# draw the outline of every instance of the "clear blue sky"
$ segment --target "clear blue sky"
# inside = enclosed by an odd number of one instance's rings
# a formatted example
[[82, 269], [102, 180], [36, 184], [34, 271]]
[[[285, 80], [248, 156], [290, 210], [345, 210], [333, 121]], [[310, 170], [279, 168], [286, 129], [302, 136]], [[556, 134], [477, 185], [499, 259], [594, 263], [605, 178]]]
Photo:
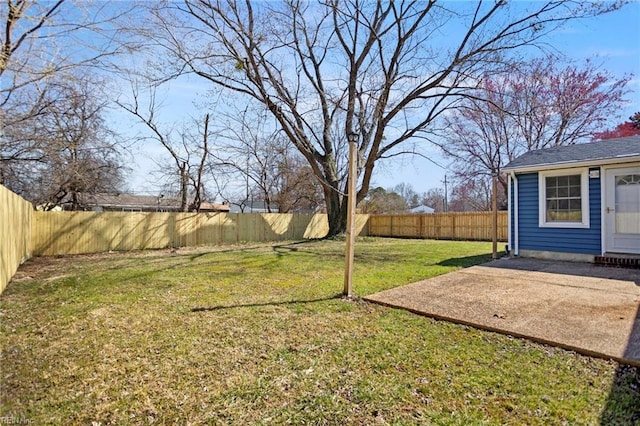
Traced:
[[[596, 63], [602, 63], [602, 68], [618, 78], [631, 74], [633, 78], [627, 87], [630, 91], [626, 107], [620, 112], [620, 118], [613, 118], [610, 127], [624, 121], [636, 111], [640, 111], [640, 2], [634, 1], [618, 11], [594, 18], [572, 22], [549, 37], [548, 42], [563, 53], [578, 61], [596, 57]], [[372, 187], [380, 186], [389, 188], [401, 183], [410, 183], [417, 192], [423, 192], [433, 188], [442, 188], [447, 162], [434, 147], [424, 151], [434, 162], [419, 158], [404, 158], [377, 164]], [[163, 154], [162, 148], [152, 145], [143, 145], [137, 153], [130, 189], [137, 192], [155, 193], [159, 191], [155, 184], [155, 179], [149, 176], [150, 171], [156, 167], [151, 159], [156, 158]], [[169, 121], [187, 117], [189, 112], [187, 108], [196, 97], [205, 95], [204, 89], [195, 82], [184, 81], [172, 83], [166, 93], [166, 104], [172, 106], [173, 113], [164, 118]], [[129, 120], [133, 126], [134, 121], [122, 113], [113, 115], [121, 124]], [[176, 114], [175, 105], [183, 105], [186, 107]], [[193, 108], [193, 114], [197, 116], [197, 111]]]

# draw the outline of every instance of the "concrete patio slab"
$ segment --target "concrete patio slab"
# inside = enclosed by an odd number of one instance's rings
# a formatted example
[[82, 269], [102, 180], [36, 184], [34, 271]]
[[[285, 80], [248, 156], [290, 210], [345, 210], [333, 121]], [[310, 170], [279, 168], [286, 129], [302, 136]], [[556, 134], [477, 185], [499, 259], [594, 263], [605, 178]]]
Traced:
[[604, 267], [585, 263], [558, 262], [533, 259], [505, 258], [364, 297], [368, 301], [409, 310], [415, 313], [559, 346], [592, 356], [608, 358], [640, 367], [640, 270]]

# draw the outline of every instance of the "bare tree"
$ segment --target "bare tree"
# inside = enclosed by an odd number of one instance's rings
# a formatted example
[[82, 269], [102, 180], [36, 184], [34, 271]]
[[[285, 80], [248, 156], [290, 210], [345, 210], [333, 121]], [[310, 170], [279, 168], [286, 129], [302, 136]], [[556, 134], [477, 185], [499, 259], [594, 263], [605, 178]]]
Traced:
[[268, 212], [272, 212], [277, 209], [274, 197], [277, 192], [280, 178], [278, 170], [281, 161], [286, 155], [288, 142], [277, 129], [268, 125], [265, 115], [246, 106], [243, 110], [223, 115], [224, 121], [220, 123], [221, 144], [215, 156], [215, 167], [237, 177], [239, 181], [244, 181], [244, 193], [235, 202], [243, 210], [247, 205], [257, 201], [262, 201]]
[[321, 185], [319, 184], [307, 162], [296, 151], [289, 150], [282, 155], [277, 166], [278, 182], [276, 194], [272, 197], [278, 206], [281, 213], [294, 212], [315, 212], [321, 210], [324, 205], [324, 196]]
[[39, 1], [34, 0], [6, 0], [0, 6], [0, 21], [2, 28], [0, 35], [0, 77], [4, 77], [1, 92], [3, 97], [0, 104], [4, 104], [14, 91], [46, 79], [58, 73], [65, 73], [74, 67], [104, 65], [109, 58], [129, 50], [133, 46], [115, 38], [119, 30], [118, 20], [129, 15], [136, 5], [108, 5], [101, 2], [65, 0]]
[[441, 189], [433, 188], [422, 194], [421, 200], [421, 204], [429, 207], [433, 209], [435, 213], [440, 213], [445, 211], [445, 200], [444, 191]]
[[[150, 132], [150, 136], [144, 136], [139, 139], [151, 139], [159, 143], [170, 157], [170, 166], [159, 165], [163, 175], [168, 178], [170, 184], [178, 184], [178, 194], [181, 201], [180, 211], [199, 211], [201, 204], [206, 198], [205, 172], [209, 169], [212, 150], [210, 142], [210, 114], [205, 114], [202, 124], [196, 121], [195, 126], [187, 126], [181, 131], [176, 132], [172, 125], [164, 130], [158, 120], [159, 105], [156, 100], [156, 88], [149, 87], [148, 104], [143, 108], [139, 85], [133, 81], [131, 95], [128, 101], [119, 99], [115, 102], [123, 109], [138, 119], [146, 128]], [[195, 133], [192, 128], [196, 128]]]
[[628, 78], [615, 79], [609, 74], [599, 70], [589, 61], [582, 67], [573, 65], [563, 66], [557, 57], [548, 56], [525, 63], [514, 64], [501, 74], [485, 77], [476, 91], [476, 98], [466, 98], [453, 113], [446, 117], [446, 130], [441, 147], [446, 154], [455, 160], [456, 179], [460, 188], [491, 188], [487, 183], [493, 172], [497, 174], [502, 193], [506, 194], [506, 176], [500, 172], [507, 163], [526, 151], [589, 141], [611, 117], [616, 117], [622, 105]]
[[565, 1], [534, 2], [524, 5], [504, 1], [439, 3], [432, 1], [368, 2], [332, 0], [315, 4], [295, 0], [256, 3], [249, 1], [184, 0], [180, 3], [170, 2], [155, 12], [156, 20], [147, 27], [156, 29], [155, 42], [167, 50], [169, 58], [163, 69], [173, 71], [160, 77], [166, 79], [187, 72], [263, 106], [277, 121], [281, 129], [306, 160], [323, 187], [331, 236], [344, 231], [346, 224], [346, 135], [355, 131], [359, 136], [358, 151], [359, 201], [367, 194], [376, 162], [391, 156], [413, 151], [412, 142], [429, 136], [433, 122], [472, 87], [482, 74], [499, 66], [501, 56], [517, 48], [534, 45], [544, 36], [570, 19], [600, 14], [619, 5]]
[[65, 80], [50, 88], [45, 101], [41, 105], [38, 121], [28, 120], [7, 128], [2, 139], [12, 142], [8, 146], [16, 147], [15, 156], [22, 155], [20, 149], [28, 150], [33, 162], [7, 162], [2, 169], [3, 179], [9, 186], [34, 203], [54, 207], [67, 198], [74, 207], [78, 208], [78, 194], [82, 192], [101, 192], [118, 190], [121, 184], [123, 165], [121, 158], [122, 144], [119, 137], [107, 127], [104, 117], [107, 107], [100, 94], [95, 92], [96, 83], [70, 74]]
[[401, 195], [410, 209], [416, 207], [420, 205], [420, 197], [418, 193], [414, 190], [412, 184], [403, 182], [395, 186], [391, 191], [400, 195]]
[[244, 191], [236, 196], [234, 202], [243, 210], [250, 202], [261, 201], [268, 212], [285, 212], [297, 210], [315, 210], [322, 200], [321, 188], [310, 169], [286, 137], [273, 124], [273, 119], [262, 111], [246, 107], [241, 111], [223, 114], [224, 120], [219, 123], [220, 145], [216, 151], [214, 167], [236, 177], [238, 181], [244, 181]]
[[[62, 0], [43, 1], [29, 0], [7, 0], [0, 3], [0, 81], [0, 182], [17, 191], [31, 190], [33, 169], [41, 167], [50, 147], [39, 144], [44, 139], [31, 137], [51, 118], [44, 116], [58, 110], [60, 88], [68, 85], [70, 75], [87, 83], [98, 80], [91, 75], [101, 73], [112, 60], [125, 53], [129, 53], [134, 46], [119, 37], [121, 19], [125, 19], [136, 5], [131, 3], [109, 4], [101, 2]], [[85, 122], [84, 117], [77, 117], [76, 123]], [[102, 86], [105, 82], [103, 76], [99, 79]]]
[[205, 181], [206, 181], [205, 174], [211, 154], [211, 147], [209, 139], [211, 135], [209, 127], [210, 125], [210, 114], [206, 113], [204, 117], [202, 127], [196, 126], [200, 134], [191, 136], [192, 140], [200, 139], [201, 143], [197, 148], [197, 154], [198, 161], [193, 166], [187, 175], [190, 180], [193, 194], [191, 202], [188, 207], [188, 211], [200, 211], [201, 205], [208, 197], [207, 196]]
[[374, 214], [397, 213], [403, 213], [408, 211], [409, 207], [402, 195], [392, 190], [387, 190], [381, 187], [373, 188], [365, 199], [359, 204], [359, 207], [363, 213]]
[[[492, 182], [491, 178], [485, 177], [476, 177], [478, 178], [461, 181], [452, 188], [449, 203], [449, 211], [459, 212], [480, 211], [492, 211]], [[505, 192], [497, 191], [497, 205], [499, 210], [506, 210], [507, 206], [507, 198]]]

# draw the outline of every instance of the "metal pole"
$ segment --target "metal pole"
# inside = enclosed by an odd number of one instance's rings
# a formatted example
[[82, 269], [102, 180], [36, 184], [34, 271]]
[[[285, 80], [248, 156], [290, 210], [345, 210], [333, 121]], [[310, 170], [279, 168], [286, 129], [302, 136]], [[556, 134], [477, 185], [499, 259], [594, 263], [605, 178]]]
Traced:
[[352, 279], [354, 258], [355, 238], [355, 224], [356, 202], [356, 180], [357, 182], [356, 157], [357, 139], [358, 135], [354, 133], [348, 134], [349, 148], [348, 183], [347, 203], [347, 219], [346, 242], [344, 288], [343, 295], [348, 298], [352, 298]]

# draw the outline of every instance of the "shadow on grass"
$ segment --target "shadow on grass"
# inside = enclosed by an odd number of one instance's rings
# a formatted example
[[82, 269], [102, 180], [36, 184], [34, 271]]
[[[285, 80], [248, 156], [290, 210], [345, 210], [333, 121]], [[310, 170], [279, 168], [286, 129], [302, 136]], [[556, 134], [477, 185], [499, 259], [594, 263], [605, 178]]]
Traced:
[[490, 254], [483, 254], [481, 255], [476, 255], [464, 257], [447, 259], [437, 263], [438, 266], [455, 267], [460, 267], [464, 268], [484, 263], [491, 261], [492, 255]]
[[630, 359], [637, 360], [638, 364], [634, 366], [623, 364], [619, 364], [614, 377], [606, 404], [601, 414], [600, 421], [600, 425], [640, 425], [640, 306], [636, 312], [636, 316], [625, 352], [625, 358]]
[[[208, 250], [196, 253], [181, 253], [179, 249], [174, 249], [168, 254], [161, 254], [157, 256], [151, 256], [147, 258], [138, 258], [133, 260], [140, 263], [140, 259], [148, 260], [148, 263], [142, 266], [150, 268], [143, 272], [129, 275], [127, 281], [154, 276], [167, 271], [175, 270], [181, 268], [194, 266], [197, 261], [206, 261], [206, 265], [212, 267], [216, 265], [223, 265], [227, 266], [230, 262], [226, 259], [216, 259], [215, 256], [221, 254], [259, 252], [269, 247], [263, 244], [259, 244], [254, 246], [233, 246], [228, 248]], [[242, 271], [235, 272], [225, 271], [225, 275], [244, 275]], [[117, 270], [122, 269], [122, 265], [107, 269]], [[162, 266], [154, 267], [154, 262], [158, 262]], [[262, 263], [270, 263], [270, 259]]]
[[312, 239], [308, 240], [304, 240], [283, 244], [277, 244], [272, 246], [272, 250], [279, 256], [294, 253], [302, 253], [320, 256], [324, 256], [343, 257], [344, 255], [338, 251], [333, 250], [327, 251], [313, 250], [313, 248], [318, 242], [325, 241], [331, 241], [324, 239]]
[[600, 416], [600, 425], [640, 425], [640, 368], [624, 364], [620, 364], [616, 371], [608, 398], [604, 408]]
[[[206, 267], [213, 268], [220, 265], [226, 267], [233, 266], [226, 257], [216, 255], [239, 253], [259, 253], [270, 247], [268, 245], [260, 244], [253, 246], [236, 246], [220, 249], [204, 250], [194, 253], [190, 250], [172, 249], [126, 252], [114, 252], [95, 254], [82, 254], [57, 257], [35, 257], [30, 259], [21, 266], [20, 274], [33, 281], [32, 287], [41, 295], [58, 292], [62, 287], [66, 287], [112, 294], [120, 287], [122, 293], [131, 293], [137, 289], [149, 289], [158, 288], [158, 284], [148, 285], [157, 277], [167, 272], [194, 267]], [[126, 271], [126, 275], [121, 276], [116, 280], [112, 279], [108, 281], [92, 279], [84, 280], [79, 286], [76, 274], [85, 275], [82, 271], [86, 264], [94, 264], [101, 261], [99, 268], [93, 268], [90, 273], [107, 274]], [[254, 262], [251, 266], [258, 268], [277, 261], [272, 258], [256, 258], [261, 259], [258, 263]], [[227, 268], [224, 272], [226, 276], [243, 276], [245, 272], [241, 269], [235, 270]], [[51, 281], [68, 278], [68, 285], [58, 281], [55, 285], [48, 285]], [[10, 286], [8, 295], [16, 286]], [[65, 265], [74, 265], [73, 270]]]
[[[284, 244], [273, 245], [272, 250], [279, 256], [283, 256], [291, 254], [303, 254], [316, 256], [322, 259], [344, 259], [345, 253], [341, 250], [337, 250], [333, 248], [329, 250], [320, 250], [314, 249], [314, 243], [325, 241], [333, 241], [330, 239], [317, 239]], [[400, 262], [406, 258], [406, 254], [399, 252], [392, 253], [388, 252], [379, 253], [371, 250], [363, 251], [358, 251], [356, 248], [355, 259], [356, 262]]]
[[201, 312], [222, 310], [229, 309], [253, 307], [276, 306], [299, 305], [339, 299], [344, 296], [340, 293], [331, 296], [320, 298], [301, 300], [279, 301], [256, 303], [229, 305], [225, 305], [206, 307], [196, 307], [189, 310], [192, 312]]
[[[263, 250], [269, 246], [265, 243], [263, 244], [259, 244], [252, 246], [232, 246], [228, 248], [209, 250], [194, 254], [186, 254], [181, 256], [188, 256], [191, 261], [197, 260], [198, 258], [219, 253], [249, 252]], [[300, 245], [307, 244], [320, 240], [302, 240], [285, 244], [277, 244], [271, 246], [274, 252], [280, 249], [287, 249], [294, 252], [298, 250], [295, 246]]]

